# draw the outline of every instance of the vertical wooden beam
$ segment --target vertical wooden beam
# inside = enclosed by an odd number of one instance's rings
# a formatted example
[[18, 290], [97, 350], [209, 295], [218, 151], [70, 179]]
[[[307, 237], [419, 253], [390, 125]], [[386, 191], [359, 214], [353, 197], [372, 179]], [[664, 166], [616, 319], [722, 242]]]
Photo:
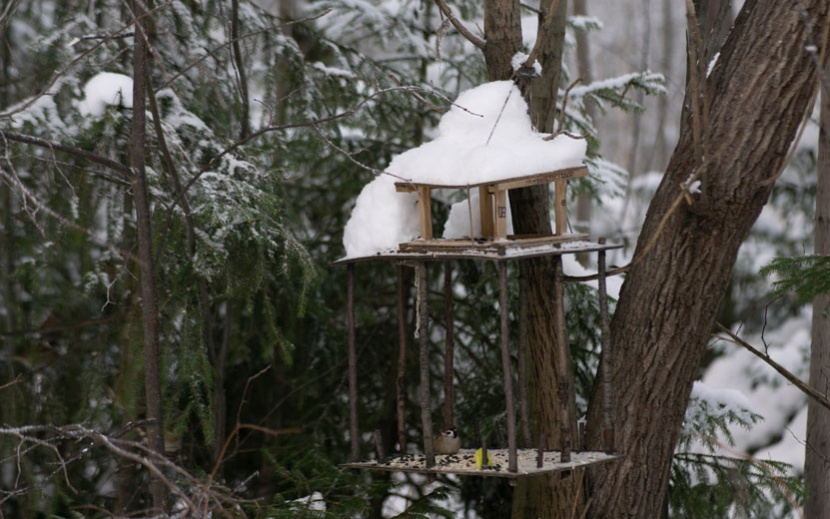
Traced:
[[517, 473], [517, 449], [513, 383], [509, 347], [509, 328], [508, 324], [509, 308], [509, 302], [507, 282], [507, 267], [505, 261], [498, 261], [499, 272], [500, 302], [499, 306], [501, 326], [501, 350], [504, 386], [505, 394], [508, 437], [508, 471]]
[[406, 360], [407, 341], [406, 332], [406, 301], [404, 283], [404, 266], [399, 264], [397, 267], [397, 300], [398, 334], [399, 347], [398, 356], [396, 386], [397, 428], [397, 433], [400, 453], [405, 455], [407, 450], [406, 429], [405, 413], [406, 395], [405, 382]]
[[449, 427], [454, 425], [454, 319], [452, 273], [452, 262], [448, 260], [444, 262], [444, 290], [445, 312], [445, 340], [444, 363], [444, 427]]
[[569, 401], [569, 382], [570, 376], [568, 372], [570, 364], [565, 321], [564, 298], [564, 279], [562, 261], [562, 255], [554, 256], [554, 296], [555, 330], [557, 350], [557, 364], [559, 383], [558, 397], [561, 409], [560, 438], [561, 462], [570, 462], [571, 447], [571, 426], [570, 422], [571, 416]]
[[424, 240], [429, 240], [433, 239], [433, 231], [431, 209], [431, 188], [428, 186], [418, 186], [419, 218], [420, 216], [421, 238]]
[[482, 237], [492, 239], [494, 235], [494, 219], [493, 200], [488, 188], [485, 186], [479, 186], [479, 202], [480, 214]]
[[[601, 248], [598, 252], [598, 274], [599, 304], [601, 324], [601, 334], [602, 354], [601, 361], [602, 371], [603, 421], [603, 447], [606, 452], [615, 452], [615, 434], [613, 422], [612, 389], [613, 351], [612, 347], [608, 311], [608, 302], [606, 280], [606, 250]], [[598, 241], [600, 245], [605, 245], [605, 238], [601, 237]]]
[[349, 381], [350, 415], [351, 457], [353, 461], [359, 461], [359, 441], [357, 403], [357, 365], [355, 319], [354, 286], [354, 263], [347, 264], [347, 317], [348, 339], [348, 363]]
[[506, 239], [507, 233], [507, 190], [497, 189], [494, 194], [495, 216], [494, 240], [501, 240]]
[[435, 463], [433, 444], [433, 432], [431, 412], [429, 364], [429, 323], [427, 299], [428, 295], [428, 279], [426, 262], [421, 261], [416, 263], [418, 320], [418, 335], [420, 350], [420, 400], [424, 447], [427, 468], [431, 468]]
[[555, 205], [554, 209], [555, 217], [555, 235], [561, 235], [566, 234], [568, 229], [567, 226], [567, 180], [557, 180], [554, 182], [555, 186], [555, 193], [554, 197]]

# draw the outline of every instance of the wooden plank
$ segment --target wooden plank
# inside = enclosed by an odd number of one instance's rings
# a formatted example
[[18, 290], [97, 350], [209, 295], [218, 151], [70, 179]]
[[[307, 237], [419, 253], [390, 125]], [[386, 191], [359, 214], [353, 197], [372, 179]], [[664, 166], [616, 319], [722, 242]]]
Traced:
[[494, 224], [493, 197], [484, 186], [479, 186], [479, 195], [480, 201], [479, 205], [480, 213], [482, 238], [493, 238], [495, 229]]
[[424, 454], [389, 457], [383, 462], [375, 460], [342, 464], [341, 467], [368, 470], [436, 474], [456, 474], [472, 476], [495, 477], [515, 479], [562, 471], [567, 471], [582, 467], [611, 462], [621, 458], [619, 454], [594, 451], [572, 451], [571, 460], [567, 462], [561, 459], [561, 453], [557, 451], [542, 451], [542, 466], [538, 468], [536, 461], [538, 453], [537, 449], [517, 449], [516, 454], [517, 464], [515, 472], [509, 470], [509, 449], [488, 449], [491, 465], [478, 468], [474, 458], [476, 449], [461, 449], [456, 455], [436, 455], [436, 465], [426, 468]]
[[420, 220], [421, 238], [425, 240], [431, 240], [433, 237], [433, 232], [431, 208], [431, 188], [427, 186], [418, 186], [418, 193], [419, 215]]
[[538, 174], [507, 178], [499, 180], [493, 180], [468, 184], [437, 183], [399, 182], [395, 182], [396, 190], [400, 192], [414, 192], [420, 187], [425, 187], [445, 189], [465, 189], [473, 187], [488, 186], [507, 190], [516, 188], [548, 183], [558, 180], [564, 180], [582, 177], [588, 175], [588, 170], [586, 166], [580, 166], [576, 167], [568, 168]]
[[420, 240], [398, 244], [401, 252], [443, 252], [460, 251], [473, 249], [481, 251], [490, 251], [497, 252], [501, 249], [509, 248], [514, 249], [528, 248], [552, 244], [559, 244], [574, 241], [587, 240], [588, 234], [575, 233], [558, 236], [540, 236], [515, 240], [508, 236], [507, 240], [498, 241], [486, 240], [446, 240], [442, 239]]
[[567, 208], [567, 180], [555, 180], [555, 194], [554, 198], [555, 206], [554, 210], [555, 216], [555, 235], [562, 235], [566, 234], [568, 229]]
[[588, 169], [584, 166], [573, 168], [569, 168], [543, 174], [520, 177], [487, 183], [490, 190], [508, 190], [522, 187], [526, 187], [582, 177], [588, 175]]
[[494, 221], [495, 221], [493, 238], [496, 240], [501, 240], [506, 238], [507, 234], [507, 190], [497, 190], [493, 195], [495, 208]]

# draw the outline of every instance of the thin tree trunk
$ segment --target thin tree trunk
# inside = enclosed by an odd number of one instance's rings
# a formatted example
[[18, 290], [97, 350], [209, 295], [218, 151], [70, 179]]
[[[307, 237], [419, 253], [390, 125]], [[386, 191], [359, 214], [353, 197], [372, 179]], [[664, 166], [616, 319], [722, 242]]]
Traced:
[[[804, 511], [807, 518], [822, 518], [830, 508], [830, 411], [812, 399], [808, 399], [807, 437], [805, 467], [806, 498]], [[818, 160], [818, 182], [816, 204], [815, 254], [830, 255], [830, 85], [827, 81], [830, 74], [830, 67], [825, 66], [821, 86], [820, 124]], [[823, 295], [816, 298], [813, 303], [811, 355], [810, 360], [810, 385], [823, 394], [830, 394], [830, 321], [827, 315], [830, 296]]]
[[[589, 39], [586, 31], [575, 31], [577, 66], [582, 84], [587, 85], [593, 83], [593, 77], [591, 63]], [[590, 224], [593, 200], [590, 193], [582, 192], [577, 195], [575, 213], [578, 227], [576, 231], [590, 233]], [[573, 0], [573, 11], [575, 16], [588, 16], [587, 7], [587, 0]], [[597, 113], [596, 106], [590, 102], [585, 105], [586, 113], [593, 123], [597, 125]], [[582, 265], [587, 267], [590, 263], [590, 255], [586, 253], [579, 253], [576, 258]]]
[[[571, 431], [570, 445], [576, 445], [576, 431], [575, 416], [562, 417], [558, 389], [563, 382], [573, 389], [571, 366], [560, 366], [557, 360], [559, 348], [568, 346], [558, 344], [555, 331], [556, 302], [550, 297], [554, 292], [554, 281], [551, 275], [553, 263], [549, 257], [527, 261], [526, 268], [528, 292], [519, 296], [528, 306], [527, 337], [529, 376], [528, 385], [531, 415], [535, 427], [530, 433], [534, 438], [544, 435], [547, 449], [557, 448], [562, 442], [561, 434], [563, 419], [572, 423], [565, 430]], [[520, 86], [528, 102], [532, 121], [539, 131], [551, 131], [558, 116], [557, 100], [567, 8], [567, 0], [544, 0], [539, 7], [546, 14], [556, 2], [555, 17], [548, 31], [539, 31], [547, 36], [541, 43], [538, 59], [542, 67], [542, 76]], [[510, 79], [514, 74], [509, 60], [520, 49], [521, 31], [517, 14], [518, 2], [491, 0], [486, 3], [485, 22], [486, 45], [484, 51], [490, 80]], [[558, 475], [519, 479], [514, 493], [512, 518], [570, 517], [575, 494], [575, 478], [564, 478]], [[551, 234], [549, 191], [546, 185], [510, 191], [510, 197], [514, 228], [517, 234]], [[559, 373], [569, 373], [567, 380], [560, 380]], [[572, 390], [569, 395], [571, 411], [574, 407]], [[540, 17], [540, 27], [545, 19], [543, 13]]]
[[[741, 243], [765, 204], [815, 90], [817, 73], [813, 56], [804, 49], [824, 45], [824, 27], [828, 14], [827, 0], [804, 0], [801, 10], [779, 0], [760, 0], [746, 3], [708, 79], [707, 91], [711, 93], [709, 125], [702, 128], [702, 142], [696, 147], [693, 132], [700, 116], [691, 113], [663, 180], [650, 206], [635, 253], [636, 260], [626, 276], [612, 325], [612, 338], [618, 354], [611, 373], [615, 390], [613, 406], [623, 459], [594, 469], [591, 517], [659, 517], [665, 500], [672, 457], [693, 384]], [[601, 445], [602, 415], [601, 392], [592, 400], [588, 423], [590, 445]], [[678, 186], [700, 171], [707, 171], [702, 188], [709, 202], [702, 204], [700, 194], [691, 195], [694, 204], [688, 204]], [[710, 156], [701, 155], [706, 142], [713, 148]]]
[[[130, 155], [132, 174], [132, 185], [136, 215], [136, 225], [139, 265], [141, 277], [142, 317], [143, 327], [146, 413], [150, 422], [147, 433], [149, 447], [160, 456], [164, 456], [164, 444], [159, 344], [157, 289], [152, 244], [153, 236], [145, 163], [146, 121], [145, 105], [146, 95], [146, 79], [148, 75], [148, 47], [146, 39], [148, 35], [148, 15], [144, 0], [136, 0], [133, 4], [136, 21], [136, 28], [134, 40], [133, 82], [133, 115], [130, 140]], [[155, 510], [167, 511], [167, 491], [162, 481], [154, 477], [149, 484]]]

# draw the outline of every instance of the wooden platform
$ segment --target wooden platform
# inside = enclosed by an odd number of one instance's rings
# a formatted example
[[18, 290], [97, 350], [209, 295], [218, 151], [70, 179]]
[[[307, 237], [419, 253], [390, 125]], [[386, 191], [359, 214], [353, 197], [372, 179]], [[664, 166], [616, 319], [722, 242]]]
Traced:
[[[415, 247], [408, 250], [392, 249], [381, 251], [369, 256], [351, 257], [345, 257], [332, 262], [336, 265], [377, 261], [405, 262], [414, 261], [474, 260], [505, 261], [517, 260], [545, 256], [553, 256], [622, 248], [622, 244], [610, 244], [584, 240], [567, 240], [562, 242], [525, 244], [518, 241], [505, 240], [496, 242], [492, 241], [473, 245], [470, 240], [462, 240], [467, 243], [462, 245], [459, 240], [458, 247]], [[418, 244], [417, 240], [408, 244]]]
[[446, 240], [442, 239], [422, 240], [417, 240], [399, 244], [400, 251], [431, 252], [448, 252], [472, 249], [496, 252], [509, 248], [519, 249], [536, 247], [546, 245], [552, 245], [587, 240], [588, 234], [571, 233], [563, 235], [527, 237], [514, 237], [508, 236], [506, 240], [492, 240], [482, 239], [476, 240], [464, 239]]
[[425, 458], [422, 454], [390, 457], [383, 463], [373, 460], [342, 464], [341, 467], [357, 469], [434, 474], [452, 474], [491, 477], [501, 477], [515, 479], [569, 470], [619, 459], [621, 455], [595, 451], [572, 451], [570, 462], [560, 462], [560, 451], [544, 451], [542, 467], [537, 467], [538, 451], [534, 449], [518, 449], [517, 453], [518, 469], [515, 473], [508, 470], [508, 449], [492, 449], [488, 451], [492, 462], [492, 466], [478, 468], [474, 459], [475, 449], [463, 449], [454, 455], [435, 455], [435, 466], [427, 469], [425, 465]]

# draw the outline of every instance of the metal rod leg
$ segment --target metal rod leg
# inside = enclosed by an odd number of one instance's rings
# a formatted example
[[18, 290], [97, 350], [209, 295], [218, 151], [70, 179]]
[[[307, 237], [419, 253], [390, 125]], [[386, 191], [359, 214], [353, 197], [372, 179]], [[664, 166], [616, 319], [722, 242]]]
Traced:
[[501, 340], [501, 349], [506, 405], [508, 437], [508, 471], [517, 472], [517, 455], [516, 432], [513, 386], [509, 347], [509, 329], [508, 325], [509, 303], [507, 284], [507, 270], [506, 263], [502, 261], [498, 263], [499, 272], [500, 298]]
[[431, 412], [429, 364], [429, 334], [428, 325], [429, 321], [427, 299], [428, 292], [427, 288], [428, 280], [426, 262], [416, 263], [418, 319], [418, 334], [420, 350], [420, 400], [423, 432], [424, 450], [427, 468], [431, 468], [435, 463], [433, 444], [433, 436]]
[[407, 341], [406, 332], [406, 307], [404, 283], [404, 265], [397, 265], [397, 294], [398, 298], [397, 305], [399, 346], [396, 383], [397, 421], [397, 432], [400, 454], [406, 454], [407, 448], [405, 415], [406, 393], [405, 382], [406, 360]]
[[570, 364], [565, 320], [564, 299], [564, 276], [561, 256], [555, 256], [554, 261], [554, 286], [556, 330], [556, 343], [558, 351], [558, 363], [559, 392], [558, 397], [560, 402], [561, 414], [560, 434], [561, 452], [560, 460], [565, 463], [571, 460], [571, 423], [569, 375]]
[[351, 457], [353, 462], [359, 461], [359, 443], [357, 401], [357, 365], [355, 321], [354, 286], [354, 265], [350, 263], [347, 267], [347, 317], [348, 339], [348, 360], [349, 380], [350, 414]]
[[[613, 359], [608, 310], [608, 302], [606, 282], [606, 251], [602, 248], [598, 253], [598, 280], [601, 327], [602, 359], [602, 374], [603, 418], [603, 448], [607, 453], [615, 450], [612, 401], [612, 385], [611, 381], [613, 364]], [[605, 238], [599, 238], [599, 244], [605, 244]]]
[[454, 425], [454, 316], [452, 282], [452, 265], [450, 261], [444, 261], [444, 287], [445, 309], [445, 343], [444, 366], [444, 427], [450, 427]]

